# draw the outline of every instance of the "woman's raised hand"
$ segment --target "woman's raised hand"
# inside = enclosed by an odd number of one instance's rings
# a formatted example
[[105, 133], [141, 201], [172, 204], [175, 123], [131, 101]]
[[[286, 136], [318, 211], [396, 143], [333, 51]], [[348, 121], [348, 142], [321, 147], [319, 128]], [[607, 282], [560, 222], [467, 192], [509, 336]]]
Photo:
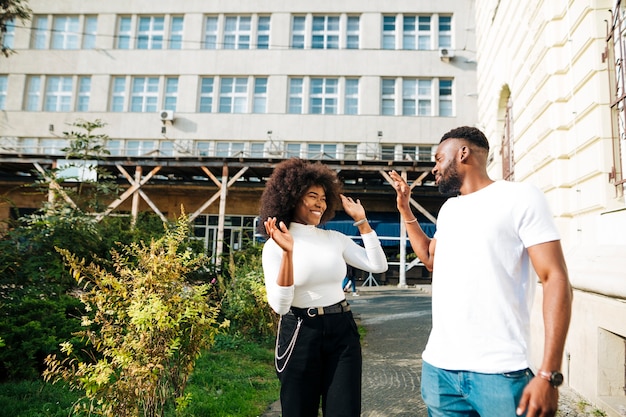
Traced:
[[285, 251], [292, 252], [293, 250], [293, 239], [285, 223], [281, 221], [278, 225], [276, 217], [269, 217], [264, 223], [265, 229], [269, 237], [275, 241], [281, 249]]

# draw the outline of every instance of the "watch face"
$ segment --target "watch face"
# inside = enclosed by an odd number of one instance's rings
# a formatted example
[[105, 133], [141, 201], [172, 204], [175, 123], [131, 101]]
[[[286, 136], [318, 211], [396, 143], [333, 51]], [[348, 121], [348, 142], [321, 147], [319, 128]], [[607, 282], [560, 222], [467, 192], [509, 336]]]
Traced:
[[563, 374], [559, 372], [553, 372], [551, 375], [550, 382], [552, 386], [556, 387], [560, 386], [563, 382]]

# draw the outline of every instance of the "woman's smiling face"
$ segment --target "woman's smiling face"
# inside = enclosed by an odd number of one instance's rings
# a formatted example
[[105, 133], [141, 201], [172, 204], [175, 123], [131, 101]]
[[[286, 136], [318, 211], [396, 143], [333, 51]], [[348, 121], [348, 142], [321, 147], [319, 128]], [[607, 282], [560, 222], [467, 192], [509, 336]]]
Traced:
[[319, 225], [323, 214], [327, 208], [326, 195], [323, 187], [318, 185], [313, 185], [307, 189], [302, 198], [296, 204], [293, 221], [299, 223], [309, 225]]

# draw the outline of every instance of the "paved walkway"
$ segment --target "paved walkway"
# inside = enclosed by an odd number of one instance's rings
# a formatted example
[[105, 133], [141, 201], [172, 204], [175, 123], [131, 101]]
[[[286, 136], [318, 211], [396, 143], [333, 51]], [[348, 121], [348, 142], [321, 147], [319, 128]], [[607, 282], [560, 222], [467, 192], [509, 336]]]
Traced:
[[[356, 319], [366, 330], [366, 335], [363, 341], [362, 417], [427, 417], [427, 411], [420, 394], [421, 354], [425, 346], [431, 326], [431, 307], [430, 286], [422, 286], [400, 289], [395, 286], [382, 286], [378, 287], [358, 287], [360, 296], [347, 295]], [[581, 401], [580, 397], [566, 387], [562, 387], [559, 417], [587, 417], [595, 414], [580, 412], [578, 405]], [[276, 402], [270, 406], [262, 417], [281, 417], [280, 404]]]

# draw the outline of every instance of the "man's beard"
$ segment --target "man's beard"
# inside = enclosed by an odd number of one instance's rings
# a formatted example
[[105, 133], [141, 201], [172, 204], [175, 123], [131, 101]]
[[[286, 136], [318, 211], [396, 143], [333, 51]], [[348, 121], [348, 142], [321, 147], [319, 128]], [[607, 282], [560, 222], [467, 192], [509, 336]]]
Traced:
[[445, 196], [455, 196], [460, 194], [460, 189], [462, 185], [462, 181], [458, 173], [457, 168], [456, 161], [454, 161], [448, 168], [446, 173], [441, 178], [438, 185], [439, 192]]

